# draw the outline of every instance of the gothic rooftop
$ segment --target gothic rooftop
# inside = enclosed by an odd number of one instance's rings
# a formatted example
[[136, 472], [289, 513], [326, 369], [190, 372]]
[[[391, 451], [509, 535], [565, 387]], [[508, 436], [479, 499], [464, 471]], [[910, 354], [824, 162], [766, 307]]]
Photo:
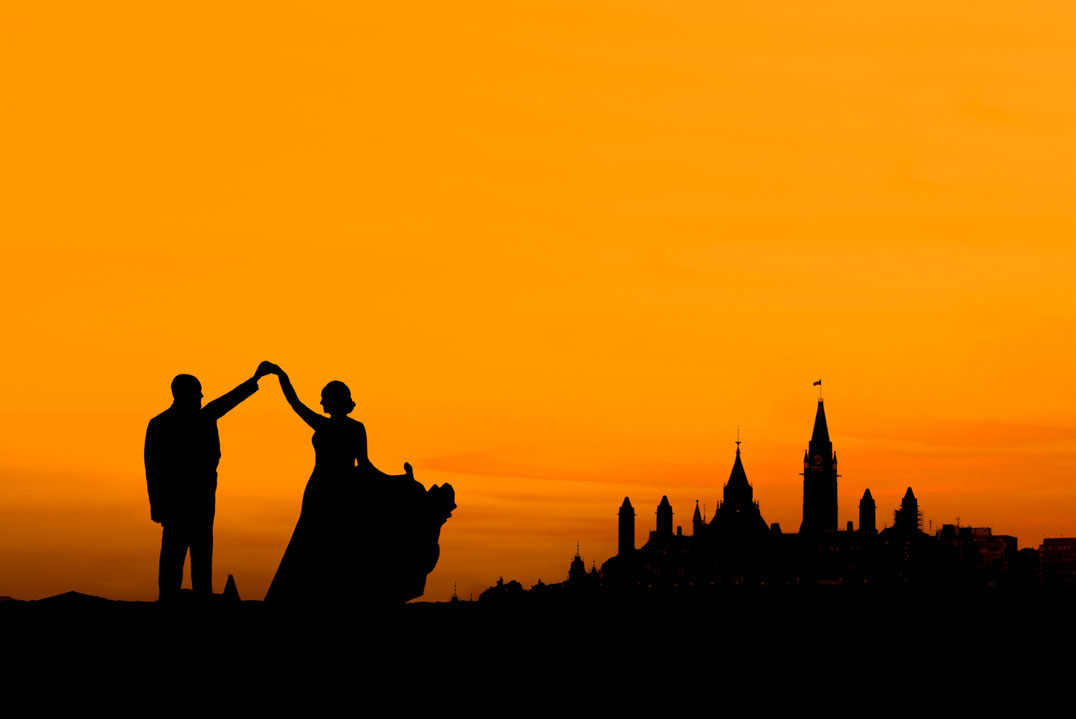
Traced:
[[746, 474], [741, 459], [739, 446], [737, 446], [735, 460], [726, 488], [737, 489], [745, 488], [750, 489], [750, 484], [747, 479]]

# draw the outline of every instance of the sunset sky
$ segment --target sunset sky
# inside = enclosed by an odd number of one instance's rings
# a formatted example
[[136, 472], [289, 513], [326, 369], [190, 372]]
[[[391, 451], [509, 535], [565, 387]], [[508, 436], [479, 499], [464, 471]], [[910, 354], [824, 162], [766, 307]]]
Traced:
[[[731, 468], [739, 426], [745, 467], [765, 519], [795, 532], [801, 519], [801, 469], [822, 378], [829, 426], [840, 464], [839, 517], [842, 527], [869, 486], [883, 524], [911, 485], [927, 521], [989, 526], [1036, 548], [1044, 536], [1076, 536], [1076, 12], [1072, 1], [995, 2], [461, 0], [388, 3], [8, 3], [0, 12], [0, 213], [2, 330], [0, 432], [0, 594], [32, 599], [72, 590], [119, 599], [155, 599], [160, 527], [150, 521], [142, 458], [146, 421], [170, 405], [169, 381], [181, 371], [199, 376], [208, 400], [236, 386], [265, 358], [284, 366], [309, 406], [332, 378], [350, 384], [376, 465], [394, 474], [409, 460], [423, 484], [451, 482], [460, 507], [442, 530], [441, 557], [424, 599], [476, 595], [498, 579], [562, 581], [579, 541], [587, 567], [616, 553], [616, 508], [630, 495], [642, 543], [663, 493], [687, 529], [696, 498], [712, 509]], [[314, 458], [308, 427], [289, 410], [272, 376], [255, 396], [224, 418], [215, 536], [215, 588], [232, 572], [244, 599], [263, 597], [294, 526]]]

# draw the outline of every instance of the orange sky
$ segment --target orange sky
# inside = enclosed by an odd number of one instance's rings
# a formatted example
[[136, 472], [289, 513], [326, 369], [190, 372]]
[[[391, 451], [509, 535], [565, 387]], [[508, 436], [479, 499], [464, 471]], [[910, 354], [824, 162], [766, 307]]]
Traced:
[[[644, 538], [663, 493], [687, 526], [696, 497], [712, 508], [731, 467], [737, 426], [742, 427], [744, 463], [766, 520], [795, 531], [800, 521], [800, 464], [816, 408], [811, 381], [824, 377], [831, 434], [840, 462], [840, 521], [854, 519], [859, 495], [869, 486], [885, 521], [911, 484], [927, 520], [987, 525], [1036, 547], [1043, 536], [1076, 535], [1076, 299], [1072, 283], [1076, 261], [1076, 9], [1071, 2], [906, 2], [882, 9], [868, 2], [466, 1], [299, 7], [284, 3], [93, 4], [25, 3], [0, 10], [1, 151], [0, 206], [3, 395], [0, 418], [0, 595], [34, 598], [72, 589], [124, 599], [154, 599], [160, 528], [149, 520], [141, 453], [146, 421], [169, 405], [168, 381], [179, 371], [198, 375], [209, 398], [232, 388], [266, 358], [282, 364], [309, 405], [330, 378], [349, 382], [368, 430], [372, 460], [389, 473], [410, 460], [420, 481], [455, 485], [460, 506], [442, 534], [442, 560], [428, 582], [427, 600], [477, 593], [498, 578], [562, 580], [578, 540], [587, 564], [615, 553], [615, 509], [630, 493]], [[223, 447], [215, 538], [215, 586], [231, 571], [246, 598], [262, 597], [290, 535], [313, 460], [309, 429], [288, 410], [272, 377], [259, 393], [220, 422]]]

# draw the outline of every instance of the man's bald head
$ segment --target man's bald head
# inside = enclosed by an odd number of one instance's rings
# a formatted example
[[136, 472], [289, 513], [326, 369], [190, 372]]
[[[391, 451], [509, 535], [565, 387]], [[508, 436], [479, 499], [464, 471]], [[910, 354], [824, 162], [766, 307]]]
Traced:
[[172, 380], [171, 387], [175, 406], [185, 409], [201, 409], [202, 387], [197, 378], [188, 374], [179, 374]]

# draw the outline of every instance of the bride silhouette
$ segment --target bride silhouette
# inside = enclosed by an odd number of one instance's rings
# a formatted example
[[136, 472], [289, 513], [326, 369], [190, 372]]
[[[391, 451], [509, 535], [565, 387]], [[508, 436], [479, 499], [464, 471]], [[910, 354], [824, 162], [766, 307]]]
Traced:
[[332, 380], [322, 390], [321, 404], [328, 417], [311, 410], [299, 400], [287, 374], [275, 364], [266, 369], [278, 375], [283, 394], [294, 411], [314, 430], [315, 467], [304, 491], [300, 516], [265, 599], [272, 602], [351, 601], [370, 603], [402, 602], [422, 595], [426, 577], [439, 559], [439, 530], [455, 508], [453, 487], [434, 485], [428, 493], [414, 478], [410, 464], [404, 463], [404, 475], [387, 475], [373, 466], [367, 455], [367, 436], [363, 424], [347, 416], [356, 408], [346, 383]]

